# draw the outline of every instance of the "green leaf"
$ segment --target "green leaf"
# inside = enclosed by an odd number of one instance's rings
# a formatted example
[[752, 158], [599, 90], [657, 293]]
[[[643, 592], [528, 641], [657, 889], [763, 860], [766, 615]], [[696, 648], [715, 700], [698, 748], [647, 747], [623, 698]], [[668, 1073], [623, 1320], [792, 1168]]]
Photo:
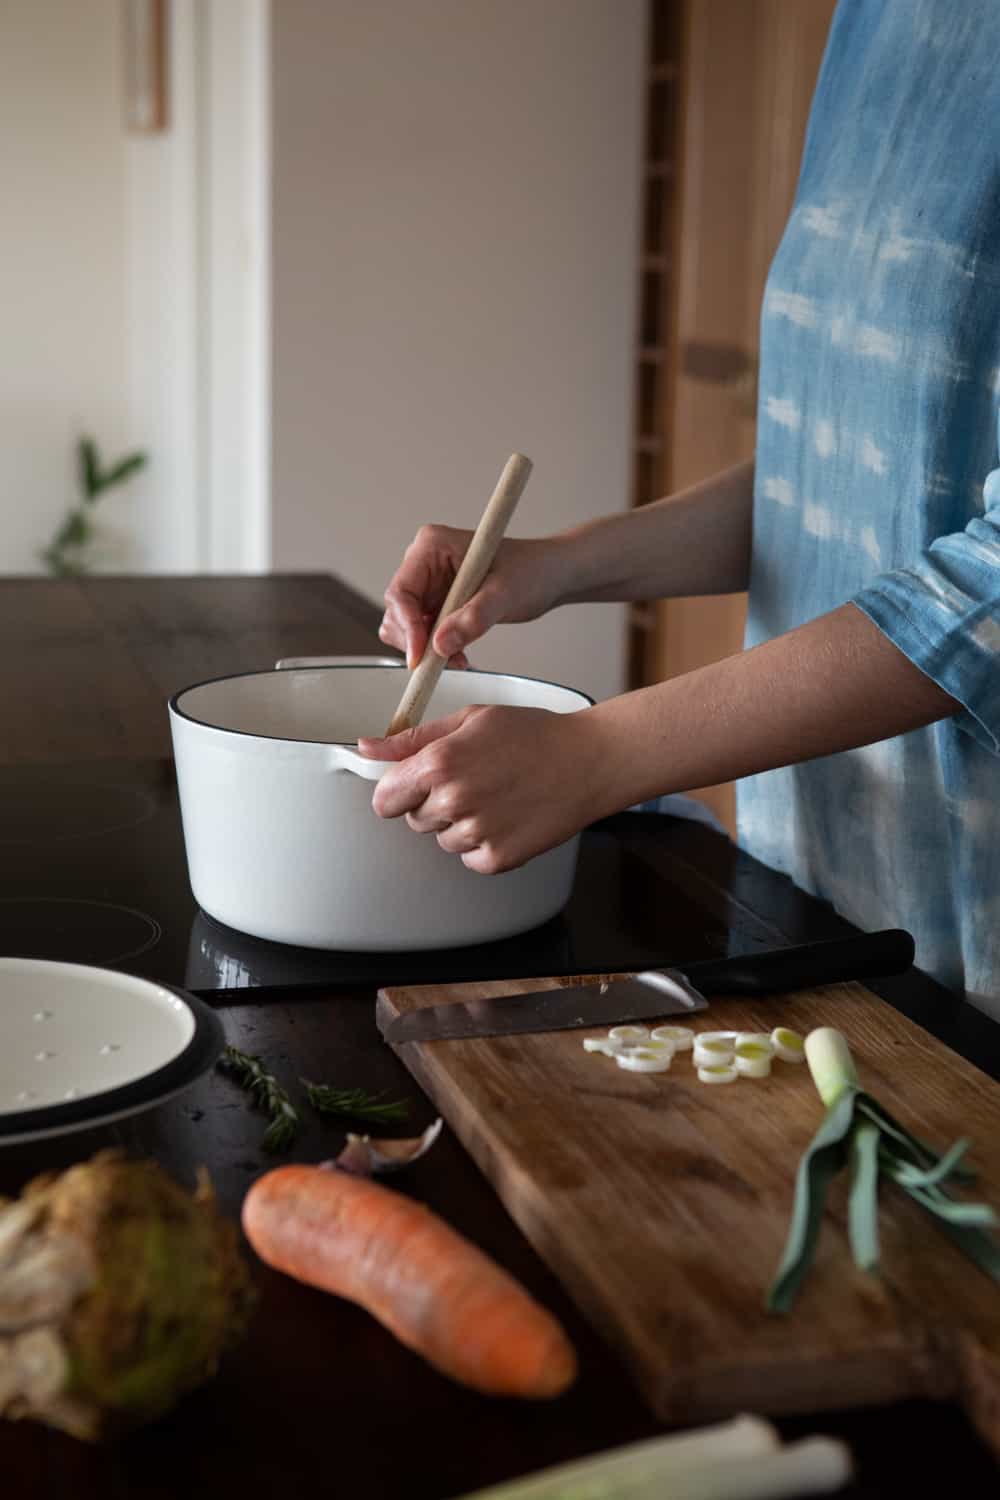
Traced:
[[848, 1203], [848, 1226], [849, 1238], [855, 1263], [861, 1270], [874, 1271], [879, 1262], [878, 1203], [879, 1130], [869, 1119], [857, 1121], [850, 1136], [851, 1180]]
[[941, 1215], [939, 1209], [925, 1203], [936, 1216], [938, 1226], [957, 1246], [961, 1251], [995, 1281], [1000, 1281], [1000, 1249], [995, 1240], [979, 1226], [958, 1221]]
[[123, 481], [146, 465], [147, 457], [144, 453], [136, 452], [122, 460], [116, 465], [105, 473], [101, 481], [101, 488], [106, 489]]
[[[915, 1165], [930, 1169], [936, 1167], [940, 1160], [940, 1153], [927, 1143], [912, 1134], [874, 1099], [865, 1093], [860, 1093], [858, 1097], [858, 1111], [874, 1122], [882, 1133], [910, 1150], [917, 1161]], [[952, 1173], [957, 1181], [972, 1182], [975, 1178], [975, 1173], [966, 1168], [955, 1168]]]
[[989, 1204], [963, 1202], [952, 1199], [939, 1190], [911, 1186], [901, 1184], [911, 1197], [939, 1218], [951, 1223], [986, 1227], [994, 1225], [997, 1221], [995, 1212]]
[[933, 1167], [923, 1168], [909, 1162], [892, 1156], [893, 1176], [900, 1185], [907, 1187], [923, 1187], [936, 1186], [952, 1175], [957, 1175], [955, 1170], [959, 1160], [968, 1148], [969, 1140], [960, 1139], [942, 1155]]
[[81, 488], [86, 500], [91, 501], [100, 490], [100, 476], [98, 455], [96, 445], [92, 439], [83, 436], [78, 443], [78, 454]]
[[799, 1163], [790, 1227], [782, 1259], [767, 1298], [767, 1306], [774, 1311], [784, 1312], [789, 1309], [812, 1261], [823, 1215], [828, 1184], [846, 1162], [849, 1136], [854, 1120], [856, 1091], [848, 1087], [829, 1109]]

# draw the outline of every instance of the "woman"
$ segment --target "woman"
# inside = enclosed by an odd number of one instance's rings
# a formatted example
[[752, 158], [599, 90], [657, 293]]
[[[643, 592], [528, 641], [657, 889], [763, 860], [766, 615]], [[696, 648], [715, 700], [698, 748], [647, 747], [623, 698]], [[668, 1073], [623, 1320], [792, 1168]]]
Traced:
[[[464, 650], [495, 623], [530, 620], [563, 603], [750, 590], [747, 650], [729, 659], [567, 717], [520, 709], [471, 709], [385, 742], [365, 741], [366, 753], [398, 762], [376, 789], [375, 811], [407, 821], [484, 874], [509, 868], [566, 838], [593, 819], [656, 795], [737, 778], [740, 843], [866, 928], [900, 925], [914, 932], [920, 964], [1000, 1017], [1000, 924], [993, 919], [1000, 843], [1000, 493], [995, 421], [1000, 377], [1000, 24], [988, 0], [887, 5], [874, 0], [840, 0], [817, 85], [795, 205], [768, 279], [762, 311], [757, 459], [677, 496], [543, 540], [506, 541], [480, 594], [437, 628], [435, 649], [464, 663]], [[387, 590], [382, 636], [417, 660], [469, 534], [434, 526], [420, 531]]]

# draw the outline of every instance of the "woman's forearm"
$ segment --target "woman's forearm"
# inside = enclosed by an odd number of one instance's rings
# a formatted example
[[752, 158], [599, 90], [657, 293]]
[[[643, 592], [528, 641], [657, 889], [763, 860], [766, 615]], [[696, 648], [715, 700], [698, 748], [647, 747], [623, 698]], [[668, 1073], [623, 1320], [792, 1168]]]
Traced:
[[863, 745], [917, 728], [956, 713], [959, 705], [905, 657], [860, 610], [849, 603], [772, 641], [679, 677], [607, 701], [586, 712], [588, 738], [605, 746], [599, 762], [607, 767], [607, 781], [600, 790], [598, 815], [659, 794], [686, 791]]
[[738, 592], [748, 587], [753, 489], [753, 464], [750, 460], [687, 489], [650, 504], [594, 521], [562, 534], [558, 539], [568, 545], [567, 591], [560, 603], [621, 601]]

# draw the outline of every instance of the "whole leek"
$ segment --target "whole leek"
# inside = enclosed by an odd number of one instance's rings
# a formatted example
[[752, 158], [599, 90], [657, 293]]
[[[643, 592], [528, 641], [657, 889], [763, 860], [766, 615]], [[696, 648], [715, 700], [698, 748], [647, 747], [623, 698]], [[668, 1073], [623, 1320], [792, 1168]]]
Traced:
[[984, 1230], [996, 1223], [996, 1213], [986, 1204], [961, 1202], [949, 1196], [942, 1185], [948, 1178], [969, 1181], [972, 1175], [958, 1165], [969, 1143], [962, 1139], [942, 1155], [906, 1130], [876, 1100], [862, 1091], [846, 1039], [834, 1028], [819, 1028], [808, 1035], [804, 1049], [811, 1073], [827, 1113], [799, 1163], [791, 1221], [783, 1257], [766, 1301], [773, 1311], [788, 1311], [809, 1269], [819, 1235], [827, 1187], [838, 1171], [849, 1166], [848, 1234], [854, 1260], [861, 1270], [876, 1271], [880, 1260], [876, 1198], [881, 1177], [893, 1181], [936, 1217], [942, 1230], [987, 1274], [1000, 1281], [1000, 1247]]
[[778, 1435], [767, 1421], [745, 1414], [729, 1422], [689, 1432], [666, 1435], [542, 1471], [467, 1495], [463, 1500], [774, 1500], [835, 1492], [849, 1481], [853, 1467], [850, 1452], [839, 1440], [818, 1436], [782, 1446]]

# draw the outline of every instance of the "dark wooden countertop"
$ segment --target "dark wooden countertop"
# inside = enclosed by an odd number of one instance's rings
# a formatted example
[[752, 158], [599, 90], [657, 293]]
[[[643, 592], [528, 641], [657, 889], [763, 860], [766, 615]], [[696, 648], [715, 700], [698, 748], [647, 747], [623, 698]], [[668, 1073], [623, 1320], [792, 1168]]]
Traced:
[[[401, 1183], [511, 1270], [562, 1319], [581, 1355], [581, 1378], [571, 1394], [552, 1404], [530, 1405], [481, 1398], [439, 1377], [362, 1311], [255, 1266], [260, 1302], [249, 1336], [216, 1377], [157, 1425], [108, 1450], [95, 1450], [32, 1425], [0, 1424], [0, 1495], [11, 1500], [165, 1500], [169, 1497], [319, 1497], [343, 1492], [374, 1500], [444, 1500], [521, 1473], [661, 1431], [645, 1411], [629, 1380], [519, 1233], [469, 1159], [448, 1132]], [[164, 699], [179, 687], [217, 675], [263, 668], [288, 655], [378, 652], [376, 608], [329, 576], [0, 580], [1, 764], [169, 755]], [[207, 1164], [225, 1210], [235, 1216], [252, 1178], [272, 1163], [260, 1153], [261, 1121], [227, 1080], [213, 1075], [175, 1101], [118, 1125], [0, 1153], [0, 1192], [14, 1193], [34, 1172], [68, 1165], [111, 1143], [157, 1159], [180, 1180], [191, 1183], [196, 1165]], [[407, 1099], [416, 1129], [432, 1118], [429, 1106], [376, 1032], [372, 992], [249, 997], [218, 1008], [229, 1041], [264, 1056], [288, 1076], [321, 1075]], [[852, 1496], [930, 1495], [957, 1488], [964, 1497], [996, 1493], [997, 1470], [956, 1410], [910, 1402], [884, 1411], [836, 1414], [779, 1423], [787, 1436], [830, 1430], [850, 1439], [860, 1466]], [[690, 868], [692, 881], [751, 906], [791, 942], [830, 935], [844, 926], [829, 910], [743, 856], [707, 828], [664, 821], [663, 848]], [[876, 988], [991, 1072], [999, 1071], [994, 1029], [917, 976]], [[309, 1124], [296, 1149], [296, 1159], [318, 1161], [336, 1153], [344, 1136], [334, 1125]]]
[[218, 676], [273, 667], [276, 659], [289, 656], [389, 652], [377, 639], [379, 609], [330, 575], [111, 577], [54, 580], [13, 578], [0, 581], [0, 703], [6, 705], [0, 721], [0, 764], [122, 758], [145, 759], [170, 758], [171, 750], [164, 700], [180, 688]]

